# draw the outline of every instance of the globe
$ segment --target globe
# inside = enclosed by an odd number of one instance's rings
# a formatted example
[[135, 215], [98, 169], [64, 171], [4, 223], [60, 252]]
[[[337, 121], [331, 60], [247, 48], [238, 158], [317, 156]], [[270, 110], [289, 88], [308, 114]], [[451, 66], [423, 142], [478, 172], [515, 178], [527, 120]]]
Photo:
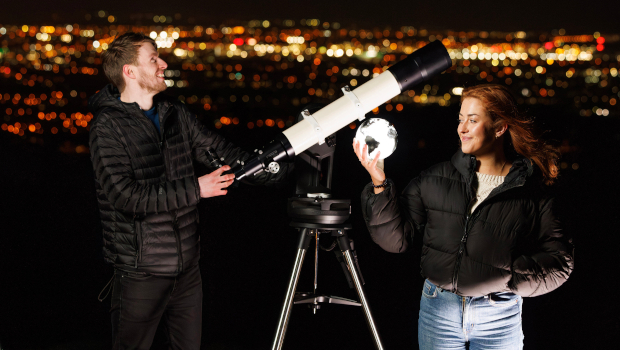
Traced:
[[371, 118], [364, 121], [358, 128], [355, 138], [359, 141], [362, 146], [365, 144], [368, 145], [369, 158], [374, 159], [377, 153], [380, 152], [379, 159], [384, 159], [393, 153], [396, 149], [398, 136], [396, 130], [393, 125], [386, 120], [381, 118]]

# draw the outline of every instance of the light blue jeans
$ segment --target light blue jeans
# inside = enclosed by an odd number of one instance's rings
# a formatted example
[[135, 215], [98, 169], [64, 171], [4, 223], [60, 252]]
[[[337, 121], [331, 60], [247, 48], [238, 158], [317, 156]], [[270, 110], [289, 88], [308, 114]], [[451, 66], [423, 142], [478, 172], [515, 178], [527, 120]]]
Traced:
[[463, 349], [478, 350], [496, 349], [507, 350], [519, 350], [523, 348], [523, 336], [521, 318], [523, 299], [514, 293], [495, 293], [480, 297], [463, 297], [437, 287], [426, 279], [423, 287], [418, 324], [418, 341], [420, 350], [451, 349]]

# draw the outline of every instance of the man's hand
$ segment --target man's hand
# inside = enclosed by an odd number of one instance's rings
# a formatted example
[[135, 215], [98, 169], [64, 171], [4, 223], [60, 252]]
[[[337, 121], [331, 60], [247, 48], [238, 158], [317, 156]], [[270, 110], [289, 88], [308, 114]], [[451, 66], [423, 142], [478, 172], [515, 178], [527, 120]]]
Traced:
[[227, 190], [225, 189], [233, 183], [235, 175], [233, 174], [229, 174], [221, 175], [226, 171], [230, 170], [230, 166], [226, 165], [208, 174], [198, 178], [200, 189], [200, 194], [201, 198], [206, 198], [218, 196], [227, 194]]

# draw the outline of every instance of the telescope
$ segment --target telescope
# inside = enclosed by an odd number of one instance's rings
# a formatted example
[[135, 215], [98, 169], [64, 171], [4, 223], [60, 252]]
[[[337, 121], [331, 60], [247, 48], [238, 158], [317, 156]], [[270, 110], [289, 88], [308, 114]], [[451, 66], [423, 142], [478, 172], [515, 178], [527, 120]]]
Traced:
[[366, 114], [386, 101], [415, 86], [428, 80], [452, 66], [452, 61], [444, 45], [437, 40], [414, 52], [376, 77], [352, 90], [347, 86], [342, 88], [343, 96], [313, 114], [306, 110], [302, 112], [303, 119], [285, 131], [270, 143], [262, 150], [258, 150], [254, 156], [245, 161], [240, 161], [231, 168], [235, 176], [238, 181], [246, 176], [253, 176], [265, 170], [276, 174], [279, 170], [279, 161], [291, 160], [315, 144], [322, 145], [327, 137], [356, 120], [363, 120]]

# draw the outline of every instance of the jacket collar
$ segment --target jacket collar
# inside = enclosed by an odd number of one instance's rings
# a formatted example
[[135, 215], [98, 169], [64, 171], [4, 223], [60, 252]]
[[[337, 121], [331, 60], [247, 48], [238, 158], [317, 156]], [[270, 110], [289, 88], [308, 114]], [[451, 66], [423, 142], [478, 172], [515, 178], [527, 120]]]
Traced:
[[[506, 189], [513, 187], [522, 186], [528, 178], [533, 176], [535, 168], [531, 161], [523, 156], [520, 156], [513, 160], [511, 169], [507, 175], [502, 187]], [[472, 155], [465, 154], [459, 149], [452, 157], [451, 162], [456, 169], [464, 176], [470, 186], [474, 175], [475, 175], [476, 157]]]
[[[119, 100], [120, 93], [116, 87], [111, 84], [108, 84], [89, 99], [89, 107], [95, 118], [99, 112], [105, 108], [111, 108], [125, 112], [130, 114], [142, 111], [137, 103], [125, 103]], [[167, 96], [160, 93], [153, 97], [153, 102], [157, 107], [158, 113], [165, 115], [172, 104]]]

